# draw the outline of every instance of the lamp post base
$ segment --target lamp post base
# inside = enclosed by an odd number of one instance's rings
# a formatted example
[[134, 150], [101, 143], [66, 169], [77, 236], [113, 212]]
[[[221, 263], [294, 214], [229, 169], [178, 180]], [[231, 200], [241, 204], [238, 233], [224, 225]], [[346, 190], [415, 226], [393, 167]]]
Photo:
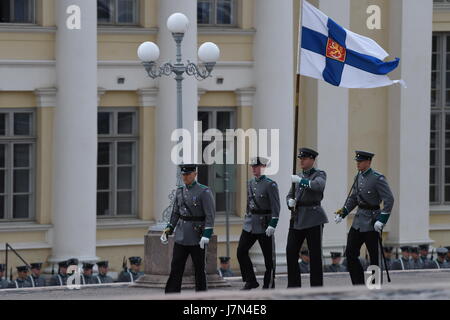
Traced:
[[[168, 245], [163, 245], [160, 240], [161, 233], [156, 231], [149, 230], [149, 233], [144, 237], [145, 249], [145, 258], [144, 275], [134, 282], [132, 286], [154, 288], [164, 288], [168, 279], [170, 272], [170, 264], [172, 259], [174, 242], [174, 237], [170, 236]], [[228, 287], [232, 286], [217, 273], [217, 236], [213, 235], [208, 245], [207, 254], [207, 263], [206, 268], [208, 288]], [[195, 288], [195, 281], [193, 263], [189, 256], [184, 272], [182, 286], [183, 289]]]

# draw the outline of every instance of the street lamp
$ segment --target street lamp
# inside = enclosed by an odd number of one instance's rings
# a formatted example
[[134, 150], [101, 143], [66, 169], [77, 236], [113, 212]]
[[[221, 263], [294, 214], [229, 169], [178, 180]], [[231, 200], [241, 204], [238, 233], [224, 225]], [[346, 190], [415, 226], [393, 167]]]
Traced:
[[[182, 13], [174, 13], [167, 19], [167, 29], [171, 32], [176, 44], [176, 63], [174, 64], [167, 62], [157, 67], [156, 59], [158, 61], [160, 54], [159, 46], [152, 42], [144, 42], [139, 47], [137, 53], [149, 77], [155, 79], [164, 75], [168, 76], [172, 74], [175, 74], [177, 97], [177, 129], [182, 129], [182, 87], [183, 73], [189, 76], [193, 76], [198, 80], [203, 80], [209, 77], [220, 55], [220, 51], [217, 45], [211, 42], [206, 42], [201, 45], [198, 50], [198, 59], [204, 63], [202, 65], [198, 65], [188, 60], [186, 64], [182, 62], [181, 43], [188, 28], [189, 24], [188, 18]], [[171, 204], [164, 210], [161, 223], [170, 220], [171, 209], [175, 196], [175, 188], [169, 196]], [[176, 185], [181, 185], [179, 170], [177, 168], [177, 178]]]

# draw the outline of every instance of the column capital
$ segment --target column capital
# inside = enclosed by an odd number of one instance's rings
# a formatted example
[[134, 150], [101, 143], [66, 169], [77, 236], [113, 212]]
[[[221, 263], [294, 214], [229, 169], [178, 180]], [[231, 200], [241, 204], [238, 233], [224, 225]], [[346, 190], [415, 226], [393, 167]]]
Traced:
[[37, 107], [41, 108], [42, 107], [55, 107], [56, 105], [56, 99], [57, 89], [53, 87], [49, 87], [51, 88], [37, 88], [34, 92], [36, 96], [36, 103]]
[[201, 96], [208, 92], [207, 90], [202, 88], [198, 88], [198, 103], [200, 103]]
[[240, 88], [236, 90], [235, 91], [236, 96], [237, 106], [242, 107], [250, 107], [254, 105], [254, 98], [256, 91], [256, 89], [252, 87], [247, 87], [249, 88]]
[[139, 106], [142, 107], [155, 107], [157, 104], [157, 99], [159, 91], [160, 90], [156, 87], [152, 87], [148, 88], [142, 88], [137, 90], [137, 93], [139, 97]]
[[102, 87], [98, 87], [97, 90], [97, 105], [100, 106], [101, 98], [106, 92], [106, 89]]

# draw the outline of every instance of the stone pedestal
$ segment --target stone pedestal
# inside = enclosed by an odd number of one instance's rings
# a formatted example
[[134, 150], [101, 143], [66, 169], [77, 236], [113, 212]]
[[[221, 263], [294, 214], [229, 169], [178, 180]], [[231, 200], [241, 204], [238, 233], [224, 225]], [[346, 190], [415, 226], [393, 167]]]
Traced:
[[[139, 278], [133, 286], [157, 288], [164, 288], [170, 273], [170, 267], [173, 253], [174, 241], [173, 235], [169, 237], [169, 244], [163, 245], [160, 240], [161, 232], [149, 232], [145, 237], [145, 264], [144, 269], [145, 275]], [[227, 287], [231, 286], [223, 278], [218, 275], [217, 270], [217, 236], [213, 235], [208, 246], [206, 261], [206, 265], [208, 288]], [[195, 288], [194, 268], [191, 258], [189, 257], [185, 267], [185, 271], [183, 276], [182, 289], [191, 288]]]

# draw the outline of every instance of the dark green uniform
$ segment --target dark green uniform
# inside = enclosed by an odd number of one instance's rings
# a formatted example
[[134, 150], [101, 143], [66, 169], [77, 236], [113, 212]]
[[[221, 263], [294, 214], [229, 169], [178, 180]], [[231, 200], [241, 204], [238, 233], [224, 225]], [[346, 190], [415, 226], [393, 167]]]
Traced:
[[128, 271], [123, 271], [119, 274], [117, 282], [134, 282], [141, 276], [145, 274], [142, 272], [135, 272], [131, 270], [126, 270]]
[[18, 278], [17, 279], [10, 282], [9, 283], [8, 288], [25, 288], [27, 283], [26, 279], [22, 279]]
[[[98, 275], [91, 277], [93, 278], [92, 280], [93, 282], [91, 283], [97, 284], [112, 283], [114, 282], [112, 278], [109, 276], [105, 274], [98, 274]], [[131, 282], [129, 281], [117, 281], [120, 282]], [[119, 277], [120, 279], [120, 274]]]
[[29, 275], [27, 279], [26, 278], [26, 283], [25, 287], [45, 287], [46, 285], [46, 281], [41, 276], [37, 277], [34, 275]]

